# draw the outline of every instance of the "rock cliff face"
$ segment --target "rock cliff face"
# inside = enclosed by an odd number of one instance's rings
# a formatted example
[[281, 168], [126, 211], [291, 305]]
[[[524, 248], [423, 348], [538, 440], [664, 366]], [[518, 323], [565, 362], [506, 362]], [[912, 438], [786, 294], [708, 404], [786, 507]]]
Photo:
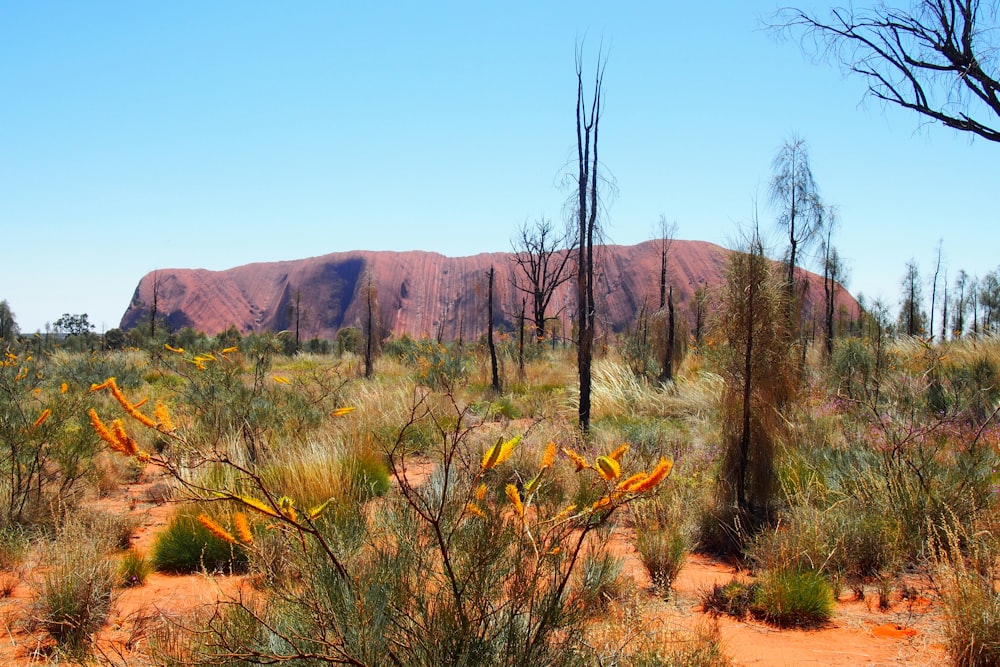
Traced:
[[[385, 330], [414, 337], [472, 338], [486, 331], [487, 272], [492, 265], [496, 269], [494, 322], [514, 330], [523, 295], [512, 287], [512, 280], [519, 271], [508, 252], [453, 258], [430, 252], [352, 251], [299, 260], [250, 264], [222, 271], [195, 269], [163, 269], [143, 276], [121, 321], [122, 329], [132, 328], [150, 315], [155, 285], [157, 312], [173, 328], [189, 326], [212, 335], [234, 326], [241, 332], [293, 330], [298, 315], [300, 339], [333, 338], [343, 326], [360, 326], [365, 316], [365, 291], [369, 275], [377, 291], [378, 315]], [[621, 331], [633, 324], [642, 306], [653, 309], [659, 306], [660, 257], [658, 243], [652, 241], [632, 246], [602, 246], [597, 254], [599, 325], [605, 331]], [[691, 317], [694, 290], [701, 286], [712, 287], [722, 282], [730, 250], [705, 242], [675, 240], [668, 256], [668, 281], [673, 287], [677, 314]], [[559, 318], [564, 334], [569, 335], [575, 300], [575, 284], [572, 280], [561, 286], [552, 300], [548, 316]], [[821, 277], [802, 271], [809, 282], [806, 309], [823, 300]], [[858, 305], [845, 290], [839, 290], [840, 305], [855, 313]]]

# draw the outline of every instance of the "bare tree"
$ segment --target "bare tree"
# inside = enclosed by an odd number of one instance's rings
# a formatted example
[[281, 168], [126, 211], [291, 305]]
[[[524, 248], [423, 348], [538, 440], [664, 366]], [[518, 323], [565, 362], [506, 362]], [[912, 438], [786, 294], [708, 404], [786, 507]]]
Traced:
[[940, 273], [942, 266], [942, 247], [943, 241], [939, 239], [937, 247], [935, 268], [931, 284], [931, 296], [928, 331], [931, 338], [934, 336], [934, 319], [936, 307], [937, 293], [939, 282]]
[[158, 303], [160, 280], [159, 282], [158, 270], [153, 272], [152, 298], [150, 308], [150, 340], [151, 342], [155, 341], [156, 327], [156, 322], [158, 314]]
[[926, 316], [921, 307], [923, 298], [922, 289], [918, 266], [915, 260], [911, 258], [906, 267], [906, 272], [902, 281], [902, 295], [901, 306], [898, 321], [900, 331], [908, 336], [915, 336], [923, 333]]
[[811, 170], [806, 142], [801, 138], [793, 136], [783, 144], [773, 161], [773, 174], [770, 186], [770, 201], [778, 212], [777, 225], [786, 232], [789, 244], [786, 285], [789, 308], [793, 300], [795, 285], [795, 265], [800, 253], [821, 233], [823, 222], [823, 208]]
[[491, 386], [495, 394], [501, 393], [501, 384], [499, 375], [497, 353], [494, 338], [494, 285], [495, 271], [492, 264], [487, 274], [488, 280], [487, 311], [487, 340], [491, 363]]
[[591, 402], [591, 371], [596, 313], [594, 290], [594, 245], [598, 230], [598, 134], [601, 109], [603, 78], [606, 61], [599, 55], [595, 73], [593, 93], [588, 103], [584, 93], [582, 50], [578, 48], [576, 54], [577, 97], [576, 106], [577, 160], [576, 197], [576, 211], [578, 224], [577, 253], [577, 360], [580, 389], [578, 415], [580, 428], [585, 433], [589, 431]]
[[658, 227], [661, 264], [660, 269], [660, 308], [661, 314], [666, 308], [666, 338], [659, 379], [660, 382], [666, 382], [673, 379], [673, 365], [676, 344], [675, 337], [676, 327], [672, 285], [668, 285], [667, 276], [667, 265], [668, 255], [677, 231], [677, 222], [668, 223], [665, 217], [661, 214]]
[[573, 277], [568, 267], [571, 256], [569, 230], [557, 234], [551, 220], [539, 217], [531, 226], [525, 221], [518, 231], [518, 238], [512, 242], [513, 260], [520, 271], [515, 273], [513, 281], [514, 288], [528, 296], [532, 304], [532, 319], [534, 323], [536, 340], [540, 341], [544, 338], [547, 313], [556, 289]]
[[376, 314], [378, 310], [377, 299], [377, 286], [374, 281], [372, 274], [370, 270], [366, 274], [364, 289], [365, 293], [366, 314], [364, 330], [365, 340], [364, 363], [364, 378], [371, 378], [373, 374], [373, 364], [377, 346], [377, 336], [378, 324], [376, 320]]
[[890, 7], [880, 3], [871, 9], [833, 8], [825, 20], [797, 8], [787, 8], [778, 12], [775, 29], [796, 31], [813, 41], [807, 48], [837, 60], [849, 71], [867, 80], [869, 94], [875, 98], [910, 110], [954, 129], [972, 133], [991, 141], [1000, 141], [1000, 130], [995, 128], [1000, 112], [1000, 80], [998, 76], [996, 55], [1000, 44], [995, 3], [976, 0], [920, 0], [911, 4], [909, 10]]
[[824, 348], [828, 358], [832, 356], [835, 331], [835, 319], [836, 297], [837, 291], [846, 279], [845, 269], [838, 252], [832, 243], [832, 236], [837, 224], [837, 212], [835, 208], [828, 206], [826, 215], [825, 236], [822, 243], [823, 259], [824, 310]]
[[954, 309], [952, 331], [954, 337], [961, 337], [964, 332], [966, 323], [966, 315], [969, 305], [967, 293], [967, 288], [969, 281], [969, 276], [964, 269], [959, 271], [955, 281], [955, 289], [957, 293], [954, 297]]

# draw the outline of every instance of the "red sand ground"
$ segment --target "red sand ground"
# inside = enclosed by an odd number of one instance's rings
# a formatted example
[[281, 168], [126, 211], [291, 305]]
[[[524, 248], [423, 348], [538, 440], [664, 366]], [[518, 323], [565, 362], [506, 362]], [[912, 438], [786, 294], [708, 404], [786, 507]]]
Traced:
[[[932, 595], [925, 589], [915, 600], [895, 600], [888, 612], [879, 611], [872, 602], [839, 599], [832, 623], [818, 630], [780, 630], [756, 621], [740, 621], [724, 617], [717, 620], [725, 650], [736, 665], [785, 667], [815, 665], [850, 666], [928, 666], [946, 663], [939, 611]], [[111, 664], [131, 667], [146, 664], [143, 653], [150, 627], [164, 617], [173, 617], [238, 593], [242, 577], [152, 575], [142, 587], [118, 591], [107, 624], [97, 637], [96, 648]], [[626, 558], [624, 572], [635, 579], [642, 595], [648, 596], [648, 604], [644, 604], [644, 616], [650, 628], [693, 628], [707, 618], [700, 608], [700, 594], [714, 583], [728, 582], [736, 573], [731, 567], [700, 555], [692, 555], [675, 583], [671, 598], [665, 602], [646, 592], [650, 583], [626, 534], [617, 537], [617, 551]], [[0, 664], [16, 667], [52, 663], [45, 650], [47, 642], [42, 631], [29, 631], [26, 621], [34, 591], [29, 581], [20, 582], [9, 597], [0, 600]], [[156, 531], [165, 525], [171, 509], [169, 505], [150, 502], [149, 491], [159, 481], [152, 475], [103, 504], [107, 509], [131, 507], [131, 512], [141, 519], [141, 526], [134, 535], [135, 548], [147, 551]], [[22, 579], [31, 579], [31, 571]]]

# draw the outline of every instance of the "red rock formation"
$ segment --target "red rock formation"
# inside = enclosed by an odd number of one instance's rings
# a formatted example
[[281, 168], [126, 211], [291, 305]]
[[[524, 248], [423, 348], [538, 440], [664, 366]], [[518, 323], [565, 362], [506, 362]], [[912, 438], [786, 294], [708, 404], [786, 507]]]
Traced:
[[[353, 251], [291, 261], [250, 264], [222, 271], [195, 269], [161, 269], [142, 278], [120, 325], [124, 330], [135, 326], [150, 313], [154, 282], [158, 282], [157, 311], [173, 329], [188, 326], [212, 335], [234, 326], [242, 333], [292, 329], [297, 301], [301, 338], [334, 338], [341, 327], [361, 325], [364, 315], [363, 287], [370, 273], [377, 288], [379, 312], [383, 327], [397, 335], [474, 338], [485, 331], [486, 272], [492, 264], [497, 271], [495, 316], [498, 325], [513, 329], [523, 296], [510, 285], [516, 270], [509, 252], [451, 258], [432, 252]], [[604, 246], [599, 250], [597, 291], [600, 325], [606, 330], [621, 331], [633, 324], [641, 306], [658, 307], [660, 257], [657, 241], [630, 246]], [[668, 279], [673, 286], [677, 313], [689, 316], [693, 292], [700, 285], [711, 287], [723, 281], [729, 250], [707, 242], [675, 240], [669, 252]], [[552, 300], [550, 316], [559, 315], [566, 336], [570, 333], [576, 283], [565, 283]], [[823, 300], [821, 277], [802, 271], [809, 281], [806, 310]], [[856, 313], [857, 304], [847, 292], [840, 291], [839, 304]]]

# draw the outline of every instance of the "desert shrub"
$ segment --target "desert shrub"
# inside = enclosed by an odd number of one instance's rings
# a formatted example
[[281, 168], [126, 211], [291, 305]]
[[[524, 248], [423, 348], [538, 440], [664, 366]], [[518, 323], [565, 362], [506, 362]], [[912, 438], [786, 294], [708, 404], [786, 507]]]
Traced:
[[[85, 387], [74, 381], [63, 384], [54, 372], [57, 363], [44, 357], [9, 352], [0, 363], [0, 524], [49, 524], [76, 506], [83, 490], [79, 482], [87, 476], [99, 441], [87, 422], [86, 410], [96, 401]], [[63, 367], [73, 361], [74, 355], [58, 353]]]
[[[616, 595], [622, 561], [606, 553], [605, 545], [612, 515], [658, 486], [671, 470], [670, 461], [662, 460], [646, 474], [623, 475], [619, 451], [589, 459], [567, 449], [564, 456], [573, 463], [556, 465], [556, 445], [540, 446], [533, 455], [519, 454], [517, 468], [507, 468], [523, 438], [474, 437], [479, 427], [464, 424], [468, 412], [447, 394], [442, 400], [420, 392], [395, 440], [386, 443], [384, 454], [396, 473], [393, 488], [380, 499], [356, 501], [349, 522], [338, 517], [337, 503], [327, 501], [311, 506], [293, 498], [295, 488], [274, 488], [254, 464], [230, 456], [228, 450], [192, 448], [177, 431], [172, 433], [187, 453], [186, 470], [214, 470], [192, 481], [157, 454], [143, 454], [204, 500], [227, 500], [245, 511], [265, 516], [268, 537], [254, 540], [254, 555], [265, 553], [284, 559], [284, 573], [256, 579], [263, 590], [257, 600], [227, 605], [190, 646], [190, 661], [269, 661], [274, 659], [378, 664], [579, 665], [579, 642], [586, 620], [583, 610]], [[209, 541], [192, 519], [198, 505], [175, 517], [154, 549], [154, 561], [165, 552], [179, 552], [186, 567], [213, 567], [207, 562]], [[574, 466], [596, 491], [596, 499], [583, 507], [559, 505], [541, 491], [549, 477]], [[437, 438], [427, 454], [436, 463], [432, 475], [417, 482], [401, 473], [407, 466], [406, 430], [427, 421]], [[230, 559], [246, 556], [222, 516], [210, 534], [223, 536], [220, 559], [226, 568], [235, 569]]]
[[140, 586], [144, 584], [147, 578], [153, 571], [153, 564], [144, 556], [140, 553], [132, 549], [128, 549], [119, 559], [117, 571], [117, 585], [124, 587]]
[[832, 617], [834, 605], [833, 591], [827, 579], [817, 572], [809, 570], [786, 569], [766, 572], [758, 579], [754, 591], [752, 609], [754, 614], [775, 625], [782, 627], [816, 627], [825, 623]]
[[662, 596], [668, 595], [672, 584], [685, 564], [687, 549], [687, 541], [683, 531], [675, 526], [657, 528], [643, 529], [638, 532], [636, 540], [636, 547], [645, 568], [650, 576], [657, 593]]
[[657, 594], [666, 597], [670, 592], [671, 586], [684, 565], [691, 542], [692, 527], [689, 510], [692, 504], [692, 489], [677, 484], [672, 486], [656, 495], [632, 506], [636, 532], [636, 548]]
[[943, 539], [937, 543], [933, 558], [935, 573], [940, 583], [941, 602], [944, 613], [947, 650], [954, 664], [960, 667], [993, 667], [1000, 664], [1000, 595], [995, 586], [997, 575], [997, 547], [994, 535], [974, 532], [953, 523], [942, 527]]
[[624, 559], [608, 553], [587, 553], [584, 558], [579, 573], [579, 580], [577, 586], [576, 601], [580, 609], [592, 614], [599, 613], [606, 610], [610, 601], [620, 596], [624, 590], [625, 582], [622, 577]]
[[91, 537], [78, 526], [69, 523], [53, 543], [46, 546], [45, 559], [47, 566], [43, 572], [32, 615], [36, 624], [51, 636], [59, 646], [77, 655], [90, 643], [92, 636], [102, 625], [110, 609], [115, 578], [114, 564], [107, 556], [105, 543]]
[[152, 546], [151, 561], [156, 570], [171, 573], [190, 573], [202, 571], [213, 572], [241, 572], [247, 570], [248, 556], [245, 548], [239, 544], [233, 544], [210, 531], [197, 517], [203, 513], [197, 505], [189, 505], [176, 512], [167, 525], [157, 536]]
[[697, 626], [688, 636], [655, 636], [629, 655], [624, 656], [615, 663], [600, 663], [603, 664], [618, 664], [624, 667], [727, 667], [733, 663], [724, 652], [721, 635], [717, 624]]
[[742, 619], [748, 615], [753, 607], [756, 590], [756, 584], [734, 578], [724, 584], [714, 584], [703, 592], [701, 596], [702, 609], [707, 613], [714, 615], [722, 614]]

